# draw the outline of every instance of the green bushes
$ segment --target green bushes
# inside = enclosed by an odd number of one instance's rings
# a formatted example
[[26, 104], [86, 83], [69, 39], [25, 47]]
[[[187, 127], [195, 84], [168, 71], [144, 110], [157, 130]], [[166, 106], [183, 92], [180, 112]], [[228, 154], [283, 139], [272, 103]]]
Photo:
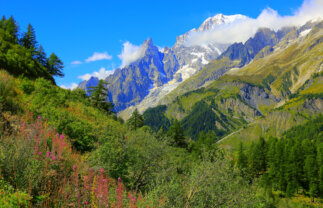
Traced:
[[93, 166], [102, 167], [108, 171], [109, 175], [115, 178], [119, 177], [123, 178], [126, 186], [133, 189], [137, 189], [146, 192], [156, 179], [162, 175], [174, 175], [180, 166], [174, 164], [177, 160], [171, 159], [171, 155], [175, 150], [181, 152], [185, 151], [178, 148], [174, 148], [167, 145], [166, 141], [160, 141], [158, 140], [143, 128], [125, 135], [125, 137], [117, 138], [111, 138], [104, 144], [94, 152], [92, 153], [90, 161]]
[[[158, 178], [155, 186], [148, 194], [148, 198], [155, 202], [154, 206], [158, 206], [158, 203], [164, 204], [161, 207], [261, 207], [262, 203], [264, 206], [268, 203], [266, 201], [262, 202], [255, 194], [257, 191], [256, 186], [250, 186], [239, 174], [233, 167], [227, 159], [218, 155], [216, 160], [213, 162], [206, 152], [202, 158], [202, 160], [194, 162], [190, 168], [190, 172], [182, 176], [180, 175], [172, 175], [167, 179]], [[160, 195], [164, 201], [160, 202], [155, 197]]]
[[0, 136], [0, 207], [107, 207], [132, 207], [136, 204], [146, 208], [147, 204], [142, 198], [138, 198], [139, 194], [126, 191], [120, 177], [117, 182], [112, 179], [105, 173], [103, 168], [90, 169], [84, 161], [83, 162], [81, 155], [72, 151], [71, 145], [66, 139], [64, 135], [57, 134], [53, 128], [49, 127], [47, 122], [40, 117], [34, 122], [32, 114], [28, 113], [14, 123], [18, 128], [13, 133]]
[[20, 88], [25, 94], [30, 95], [35, 89], [34, 85], [33, 84], [30, 80], [26, 79], [24, 79], [21, 81]]
[[30, 201], [32, 197], [26, 193], [22, 191], [15, 191], [13, 187], [5, 181], [4, 180], [0, 178], [0, 207], [20, 208], [29, 207], [30, 207]]
[[100, 124], [98, 121], [93, 122], [88, 120], [95, 117], [105, 119], [104, 115], [99, 116], [101, 111], [92, 107], [88, 98], [86, 98], [84, 94], [78, 90], [74, 91], [65, 90], [58, 87], [54, 86], [47, 80], [40, 78], [35, 81], [33, 86], [31, 82], [23, 81], [21, 85], [24, 90], [31, 91], [31, 94], [26, 93], [25, 99], [31, 101], [28, 107], [29, 110], [36, 113], [36, 115], [40, 115], [48, 120], [49, 124], [54, 126], [59, 133], [64, 133], [70, 138], [73, 145], [78, 151], [84, 152], [93, 149], [98, 139], [98, 133], [96, 129], [103, 126], [104, 122]]
[[0, 111], [16, 111], [20, 108], [19, 107], [15, 99], [16, 95], [17, 97], [17, 92], [16, 88], [15, 81], [6, 71], [0, 70]]

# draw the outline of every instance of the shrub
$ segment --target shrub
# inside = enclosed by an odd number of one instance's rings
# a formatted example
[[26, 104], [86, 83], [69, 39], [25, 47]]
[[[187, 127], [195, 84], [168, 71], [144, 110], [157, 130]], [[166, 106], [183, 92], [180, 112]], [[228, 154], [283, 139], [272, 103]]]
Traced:
[[24, 93], [29, 95], [30, 94], [35, 90], [35, 88], [33, 84], [30, 80], [26, 79], [23, 79], [20, 85], [20, 88]]
[[0, 70], [0, 111], [14, 111], [18, 110], [18, 105], [14, 99], [17, 94], [17, 91], [15, 87], [15, 82], [13, 78], [5, 71], [4, 70]]
[[17, 131], [11, 134], [2, 135], [0, 139], [0, 176], [2, 175], [3, 179], [10, 189], [4, 189], [1, 185], [2, 180], [0, 180], [0, 192], [5, 194], [0, 195], [0, 203], [4, 203], [4, 207], [20, 207], [29, 206], [31, 202], [33, 207], [128, 207], [136, 207], [136, 203], [146, 204], [136, 193], [127, 192], [121, 180], [116, 181], [106, 175], [101, 167], [97, 172], [88, 168], [82, 160], [80, 155], [72, 151], [71, 145], [66, 139], [64, 135], [57, 134], [54, 128], [50, 127], [47, 122], [39, 116], [35, 122], [33, 119], [33, 114], [27, 112], [26, 116], [16, 121]]
[[2, 179], [0, 179], [0, 207], [20, 208], [29, 207], [30, 207], [30, 201], [32, 197], [25, 192], [21, 191], [15, 191], [12, 186]]

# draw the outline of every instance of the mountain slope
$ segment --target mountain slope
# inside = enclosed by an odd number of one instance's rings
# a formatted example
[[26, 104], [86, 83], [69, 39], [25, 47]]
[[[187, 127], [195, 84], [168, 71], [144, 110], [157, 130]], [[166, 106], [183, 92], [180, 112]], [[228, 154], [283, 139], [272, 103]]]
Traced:
[[267, 48], [267, 55], [268, 51], [272, 51], [274, 46], [294, 29], [284, 29], [277, 32], [264, 28], [257, 31], [255, 36], [247, 40], [245, 44], [241, 43], [235, 43], [228, 47], [226, 51], [221, 54], [218, 58], [207, 65], [198, 73], [180, 85], [174, 90], [166, 96], [160, 101], [160, 104], [166, 104], [172, 101], [176, 97], [188, 91], [193, 90], [200, 87], [209, 82], [217, 79], [220, 77], [230, 69], [240, 68], [252, 61], [259, 52], [261, 52], [257, 58], [264, 54]]
[[[302, 29], [291, 29], [278, 43], [275, 36], [270, 35], [276, 44], [271, 52], [262, 58], [258, 54], [264, 51], [259, 47], [254, 47], [258, 53], [254, 52], [251, 57], [259, 57], [243, 67], [230, 69], [230, 65], [208, 65], [199, 73], [182, 84], [175, 91], [182, 89], [182, 93], [191, 89], [192, 84], [196, 87], [206, 82], [199, 77], [210, 78], [213, 71], [222, 70], [224, 75], [206, 86], [197, 90], [191, 91], [170, 100], [166, 106], [164, 114], [170, 121], [175, 118], [181, 120], [182, 125], [186, 127], [186, 134], [194, 139], [198, 137], [198, 132], [212, 130], [216, 133], [223, 129], [222, 136], [218, 134], [218, 139], [233, 132], [238, 131], [238, 133], [229, 137], [223, 141], [227, 148], [237, 147], [238, 143], [246, 137], [251, 140], [256, 139], [261, 135], [270, 135], [277, 136], [283, 131], [305, 120], [310, 116], [322, 112], [322, 84], [321, 73], [323, 66], [323, 51], [322, 47], [323, 29], [323, 21], [313, 25], [311, 31], [302, 36]], [[227, 49], [232, 53], [223, 53], [219, 59], [213, 62], [219, 63], [227, 61], [236, 67], [243, 63], [244, 58], [251, 54], [242, 44], [235, 44]], [[209, 118], [197, 123], [197, 118]], [[197, 132], [189, 132], [193, 128], [197, 128]], [[290, 38], [291, 33], [297, 34], [292, 38]], [[240, 48], [236, 54], [235, 48]], [[238, 59], [232, 62], [232, 57]], [[205, 109], [210, 109], [205, 115]], [[184, 89], [185, 83], [188, 87]], [[285, 44], [288, 38], [289, 43]], [[198, 82], [193, 82], [195, 78]], [[297, 97], [289, 100], [293, 96]], [[192, 125], [188, 129], [188, 124]]]
[[[125, 117], [129, 116], [135, 107], [142, 111], [158, 104], [159, 100], [173, 90], [181, 83], [199, 71], [207, 64], [219, 56], [228, 46], [227, 44], [210, 43], [201, 46], [195, 45], [187, 45], [186, 43], [192, 34], [198, 32], [202, 32], [216, 29], [217, 25], [230, 24], [247, 19], [247, 17], [240, 15], [227, 16], [220, 14], [204, 21], [198, 29], [193, 29], [183, 35], [178, 36], [176, 42], [172, 48], [167, 47], [160, 51], [153, 44], [151, 39], [144, 42], [142, 46], [145, 50], [144, 57], [132, 63], [128, 66], [118, 69], [113, 74], [106, 78], [108, 84], [109, 98], [115, 105], [115, 110], [119, 112], [129, 107], [126, 111], [119, 113]], [[80, 83], [79, 87], [87, 91], [87, 87], [93, 86], [93, 79]]]

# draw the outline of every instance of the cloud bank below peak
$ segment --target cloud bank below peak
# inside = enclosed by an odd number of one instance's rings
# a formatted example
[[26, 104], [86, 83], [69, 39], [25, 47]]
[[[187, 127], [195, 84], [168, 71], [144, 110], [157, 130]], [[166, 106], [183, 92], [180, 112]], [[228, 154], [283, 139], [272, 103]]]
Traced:
[[130, 63], [134, 62], [139, 59], [143, 57], [144, 57], [146, 48], [145, 48], [143, 44], [139, 46], [134, 45], [128, 41], [127, 40], [124, 44], [123, 42], [123, 48], [121, 54], [118, 55], [122, 62], [121, 67], [125, 67], [129, 65]]
[[79, 84], [73, 83], [69, 85], [60, 85], [61, 88], [66, 89], [74, 90], [75, 89], [79, 86], [77, 85]]
[[114, 73], [114, 68], [113, 70], [109, 70], [104, 67], [102, 67], [98, 70], [100, 71], [95, 71], [92, 73], [91, 74], [89, 73], [82, 75], [78, 76], [78, 78], [84, 81], [86, 81], [90, 79], [91, 77], [95, 77], [99, 79], [104, 79], [110, 75]]
[[250, 18], [229, 24], [218, 25], [214, 27], [214, 29], [207, 31], [192, 31], [186, 42], [184, 43], [186, 46], [203, 45], [210, 43], [231, 44], [235, 42], [244, 42], [255, 34], [259, 28], [265, 27], [277, 30], [287, 26], [299, 26], [303, 25], [310, 20], [323, 19], [323, 0], [305, 0], [300, 8], [294, 12], [294, 14], [290, 16], [280, 16], [277, 11], [270, 8], [264, 9], [261, 13], [256, 19]]

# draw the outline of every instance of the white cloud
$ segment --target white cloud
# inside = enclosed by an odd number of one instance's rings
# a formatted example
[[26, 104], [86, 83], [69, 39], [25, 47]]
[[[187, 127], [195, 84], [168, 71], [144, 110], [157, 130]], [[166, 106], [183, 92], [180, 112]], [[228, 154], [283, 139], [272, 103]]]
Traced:
[[122, 62], [121, 67], [124, 67], [137, 60], [141, 58], [145, 55], [145, 49], [144, 45], [138, 46], [132, 44], [128, 41], [127, 41], [123, 44], [123, 48], [121, 54], [118, 55]]
[[111, 60], [112, 58], [113, 57], [106, 52], [101, 53], [97, 52], [93, 52], [95, 53], [90, 57], [85, 60], [86, 64], [87, 63], [100, 60]]
[[291, 16], [280, 16], [277, 11], [270, 8], [264, 9], [259, 16], [255, 19], [249, 18], [245, 20], [230, 24], [226, 25], [220, 25], [216, 27], [211, 31], [197, 32], [191, 32], [190, 37], [185, 44], [189, 46], [194, 45], [201, 45], [206, 44], [211, 42], [229, 44], [235, 42], [245, 42], [249, 38], [253, 36], [259, 28], [264, 27], [270, 28], [274, 30], [277, 30], [283, 27], [290, 26], [300, 26], [313, 19], [323, 18], [323, 0], [305, 0], [300, 8]]
[[159, 51], [162, 53], [166, 52], [165, 51], [165, 47], [157, 46]]
[[98, 70], [100, 71], [94, 71], [93, 73], [89, 74], [89, 73], [82, 75], [78, 76], [78, 78], [84, 80], [88, 80], [92, 77], [97, 77], [99, 79], [104, 79], [108, 76], [114, 73], [114, 68], [113, 70], [109, 70], [104, 67], [102, 67]]
[[78, 84], [74, 83], [67, 85], [62, 85], [60, 86], [61, 88], [73, 90], [77, 88]]
[[73, 65], [79, 65], [83, 63], [80, 61], [74, 61], [70, 63]]

